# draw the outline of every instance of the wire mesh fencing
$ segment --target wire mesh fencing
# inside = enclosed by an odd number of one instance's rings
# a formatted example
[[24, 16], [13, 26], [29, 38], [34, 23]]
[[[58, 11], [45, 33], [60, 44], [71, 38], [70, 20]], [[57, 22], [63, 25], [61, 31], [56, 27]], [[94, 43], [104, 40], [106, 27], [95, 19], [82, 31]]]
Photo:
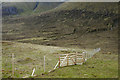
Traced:
[[95, 48], [97, 49], [94, 49], [88, 52], [89, 51], [85, 51], [83, 52], [85, 55], [85, 59], [89, 59], [90, 58], [95, 54], [101, 50], [100, 48]]
[[[61, 63], [60, 67], [61, 66], [73, 65], [81, 63], [83, 59], [80, 56], [76, 59], [75, 60], [76, 55], [72, 54], [70, 54], [68, 53], [75, 53], [75, 52], [75, 50], [69, 49], [54, 49], [57, 51], [53, 52], [52, 53], [52, 49], [50, 54], [48, 51], [48, 53], [44, 52], [46, 53], [40, 52], [42, 53], [38, 52], [32, 53], [32, 52], [27, 54], [17, 53], [14, 54], [14, 57], [12, 53], [7, 54], [3, 55], [3, 70], [5, 70], [3, 74], [4, 77], [15, 77], [13, 78], [27, 77], [39, 75], [41, 75], [45, 73], [47, 73], [59, 67], [59, 55], [61, 54], [65, 55], [64, 54], [69, 54], [69, 55], [70, 56], [63, 56], [63, 61], [62, 58], [60, 63]], [[96, 53], [100, 51], [100, 48], [98, 48], [90, 51], [83, 50], [77, 51], [76, 49], [76, 52], [81, 53], [79, 54], [84, 54], [81, 56], [86, 56], [84, 57], [86, 60], [90, 58]], [[68, 64], [67, 62], [68, 60]]]

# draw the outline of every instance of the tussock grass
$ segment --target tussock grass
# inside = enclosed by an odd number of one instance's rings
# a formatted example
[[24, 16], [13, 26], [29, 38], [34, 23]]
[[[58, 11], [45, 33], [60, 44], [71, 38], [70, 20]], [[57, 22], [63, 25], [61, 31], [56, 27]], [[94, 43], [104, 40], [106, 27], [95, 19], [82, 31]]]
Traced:
[[[56, 64], [58, 60], [58, 54], [54, 54], [57, 53], [66, 53], [67, 49], [69, 51], [67, 52], [78, 51], [82, 51], [82, 49], [77, 48], [79, 49], [68, 48], [60, 47], [46, 46], [33, 44], [25, 43], [11, 42], [12, 44], [3, 43], [3, 53], [2, 58], [3, 56], [2, 62], [3, 60], [2, 64], [3, 68], [2, 69], [3, 78], [6, 78], [11, 77], [12, 73], [12, 61], [11, 54], [14, 53], [15, 55], [15, 74], [14, 76], [18, 78], [20, 77], [29, 76], [33, 73], [32, 72], [33, 68], [36, 68], [35, 75], [37, 75], [37, 77], [41, 77], [60, 78], [94, 78], [92, 77], [99, 78], [116, 78], [118, 74], [118, 55], [114, 54], [104, 54], [100, 53], [96, 54], [93, 58], [89, 59], [86, 63], [81, 66], [79, 65], [64, 67], [56, 69], [54, 72], [48, 73], [47, 73], [48, 71], [53, 69]], [[44, 73], [43, 60], [44, 62], [44, 56], [46, 56], [46, 71], [44, 75], [40, 75], [43, 73]], [[90, 49], [86, 51], [91, 51]]]
[[[53, 69], [56, 64], [58, 60], [58, 56], [60, 55], [56, 54], [53, 53], [59, 53], [63, 50], [65, 49], [67, 51], [68, 49], [68, 51], [72, 50], [72, 48], [55, 47], [51, 46], [46, 46], [33, 44], [27, 43], [11, 42], [4, 42], [2, 48], [3, 46], [3, 56], [2, 54], [3, 60], [2, 58], [3, 62], [2, 61], [3, 69], [3, 77], [8, 78], [6, 77], [11, 77], [12, 73], [12, 53], [14, 53], [15, 57], [14, 61], [15, 63], [15, 77], [23, 77], [27, 75], [31, 75], [32, 73], [33, 68], [36, 68], [35, 74], [42, 74], [44, 71], [44, 66], [43, 68], [44, 60], [44, 56], [46, 56], [46, 72], [48, 72], [48, 71]], [[74, 50], [78, 51], [77, 50], [77, 49], [73, 49]]]

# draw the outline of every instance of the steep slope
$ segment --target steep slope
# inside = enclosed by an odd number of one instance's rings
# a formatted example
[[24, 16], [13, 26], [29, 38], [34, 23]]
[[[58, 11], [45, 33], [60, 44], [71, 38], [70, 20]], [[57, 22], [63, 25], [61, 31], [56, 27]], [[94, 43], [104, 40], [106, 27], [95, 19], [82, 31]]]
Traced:
[[62, 4], [62, 2], [39, 2], [38, 6], [35, 10], [35, 12], [42, 12], [47, 11], [53, 9]]
[[[59, 7], [47, 12], [40, 15], [33, 16], [21, 18], [17, 18], [4, 19], [3, 22], [3, 40], [12, 40], [29, 43], [39, 44], [43, 45], [62, 46], [72, 47], [87, 48], [95, 48], [99, 47], [101, 48], [103, 52], [107, 53], [108, 52], [117, 53], [118, 47], [118, 24], [118, 3], [65, 3], [59, 6]], [[114, 6], [115, 7], [110, 7], [110, 6]]]

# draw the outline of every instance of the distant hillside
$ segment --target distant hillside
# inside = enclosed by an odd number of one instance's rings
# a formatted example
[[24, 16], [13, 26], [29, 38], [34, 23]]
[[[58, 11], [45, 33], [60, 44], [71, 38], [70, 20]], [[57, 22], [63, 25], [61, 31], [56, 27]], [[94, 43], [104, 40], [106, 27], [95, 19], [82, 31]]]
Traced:
[[105, 2], [107, 3], [103, 2], [98, 2], [100, 3], [92, 2], [94, 3], [90, 2], [86, 2], [82, 3], [83, 2], [79, 3], [77, 3], [73, 2], [75, 3], [69, 2], [67, 2], [62, 4], [54, 10], [57, 10], [55, 11], [60, 10], [69, 10], [76, 9], [80, 10], [80, 9], [94, 12], [98, 12], [103, 13], [101, 12], [106, 13], [104, 12], [108, 13], [106, 12], [113, 13], [118, 13], [118, 3], [113, 3]]
[[28, 17], [16, 18], [8, 18], [3, 20], [3, 40], [13, 40], [27, 43], [31, 43], [44, 45], [61, 46], [73, 47], [86, 48], [96, 48], [100, 47], [104, 53], [109, 52], [117, 53], [118, 47], [118, 3], [79, 3], [71, 2], [69, 3], [64, 3], [56, 8], [41, 14], [42, 15], [36, 15]]
[[24, 14], [28, 15], [26, 14], [40, 13], [51, 9], [56, 7], [60, 4], [62, 3], [57, 3], [43, 2], [10, 2], [12, 3], [8, 2], [9, 3], [4, 2], [6, 3], [2, 3], [2, 8], [3, 16], [14, 15], [18, 15], [22, 14], [26, 15]]

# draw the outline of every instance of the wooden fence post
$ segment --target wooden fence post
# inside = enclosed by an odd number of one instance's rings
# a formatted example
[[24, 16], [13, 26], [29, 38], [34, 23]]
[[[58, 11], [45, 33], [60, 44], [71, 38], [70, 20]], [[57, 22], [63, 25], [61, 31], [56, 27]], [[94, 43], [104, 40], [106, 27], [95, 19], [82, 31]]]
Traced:
[[88, 60], [88, 54], [86, 52], [86, 57]]
[[75, 66], [77, 62], [77, 53], [75, 53]]
[[85, 60], [85, 54], [82, 54], [82, 58], [84, 59], [82, 61], [84, 64]]
[[45, 71], [45, 55], [44, 57], [44, 73]]
[[69, 53], [67, 56], [67, 67], [69, 64]]
[[60, 67], [60, 55], [59, 57], [59, 69]]
[[12, 76], [14, 79], [14, 53], [12, 53]]

